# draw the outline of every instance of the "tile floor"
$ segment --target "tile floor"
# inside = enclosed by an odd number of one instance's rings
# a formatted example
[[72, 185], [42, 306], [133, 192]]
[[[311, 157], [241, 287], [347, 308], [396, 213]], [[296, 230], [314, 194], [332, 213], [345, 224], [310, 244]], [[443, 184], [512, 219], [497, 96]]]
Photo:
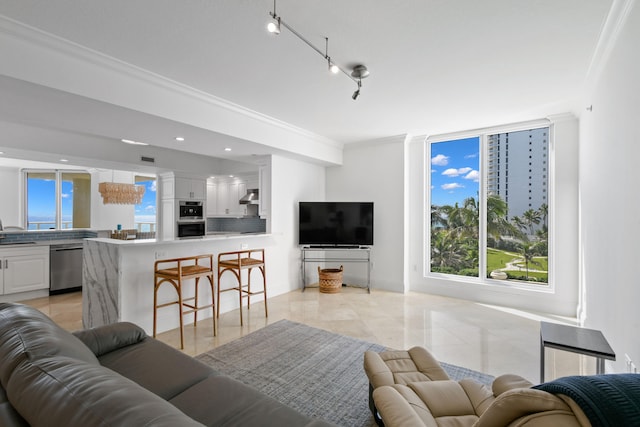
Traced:
[[[198, 323], [198, 327], [185, 326], [185, 352], [191, 355], [199, 354], [226, 343], [281, 319], [286, 319], [398, 349], [406, 349], [416, 345], [423, 346], [431, 350], [439, 360], [473, 369], [493, 375], [516, 373], [536, 383], [539, 378], [539, 320], [568, 322], [572, 320], [426, 294], [416, 293], [403, 294], [374, 290], [369, 294], [361, 288], [344, 288], [337, 294], [321, 294], [317, 288], [309, 288], [304, 292], [298, 290], [268, 299], [269, 317], [264, 318], [264, 308], [261, 302], [252, 306], [248, 313], [245, 308], [245, 326], [240, 328], [237, 310], [222, 314], [218, 326], [218, 336], [213, 338], [209, 319]], [[64, 328], [70, 330], [82, 329], [82, 304], [80, 292], [23, 301], [41, 310]], [[595, 373], [595, 361], [591, 358], [551, 349], [546, 349], [547, 380], [561, 376]], [[158, 338], [175, 347], [179, 347], [179, 333], [177, 329], [160, 334]]]

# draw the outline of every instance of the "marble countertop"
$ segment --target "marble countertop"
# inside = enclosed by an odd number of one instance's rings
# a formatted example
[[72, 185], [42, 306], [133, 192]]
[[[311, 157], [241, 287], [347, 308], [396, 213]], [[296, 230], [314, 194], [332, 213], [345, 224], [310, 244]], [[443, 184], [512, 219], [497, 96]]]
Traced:
[[221, 234], [209, 234], [203, 237], [172, 240], [142, 239], [122, 240], [107, 238], [88, 238], [85, 240], [111, 244], [116, 245], [134, 245], [136, 246], [166, 244], [188, 244], [219, 241], [221, 240], [245, 238], [262, 237], [271, 236], [272, 234], [262, 232], [256, 233], [225, 232]]

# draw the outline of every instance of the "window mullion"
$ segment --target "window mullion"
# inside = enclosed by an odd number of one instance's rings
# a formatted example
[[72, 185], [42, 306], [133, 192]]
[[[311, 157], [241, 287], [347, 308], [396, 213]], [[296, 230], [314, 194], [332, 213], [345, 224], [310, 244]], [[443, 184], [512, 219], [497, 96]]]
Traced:
[[479, 165], [480, 169], [479, 178], [479, 214], [479, 266], [478, 271], [480, 280], [486, 278], [487, 264], [487, 259], [486, 255], [487, 251], [487, 205], [486, 201], [487, 197], [487, 180], [486, 173], [488, 165], [488, 158], [487, 135], [483, 133], [480, 137], [480, 160]]

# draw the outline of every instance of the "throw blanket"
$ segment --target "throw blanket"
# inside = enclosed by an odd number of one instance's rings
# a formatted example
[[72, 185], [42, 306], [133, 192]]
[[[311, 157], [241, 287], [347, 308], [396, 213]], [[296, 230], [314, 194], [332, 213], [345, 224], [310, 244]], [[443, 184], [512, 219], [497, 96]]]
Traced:
[[593, 427], [603, 427], [640, 426], [640, 374], [610, 374], [608, 375], [580, 376], [566, 377], [532, 387], [549, 393], [566, 395], [575, 401], [581, 408], [591, 423]]

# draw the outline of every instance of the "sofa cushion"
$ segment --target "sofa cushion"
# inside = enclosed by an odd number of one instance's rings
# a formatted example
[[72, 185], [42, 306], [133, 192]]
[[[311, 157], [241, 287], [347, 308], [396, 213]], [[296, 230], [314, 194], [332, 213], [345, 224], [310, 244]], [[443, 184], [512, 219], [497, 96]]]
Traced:
[[8, 400], [5, 390], [0, 386], [0, 426], [28, 427], [27, 422], [17, 413]]
[[32, 359], [56, 355], [70, 357], [94, 365], [99, 365], [98, 360], [91, 350], [87, 347], [75, 336], [59, 327], [45, 315], [34, 308], [19, 304], [9, 303], [0, 303], [0, 382], [5, 388], [15, 367], [28, 358]]
[[25, 360], [16, 369], [11, 378], [7, 387], [7, 394], [12, 405], [32, 426], [64, 426], [68, 427], [105, 426], [189, 426], [200, 425], [167, 402], [129, 380], [106, 368], [62, 356], [40, 358], [32, 361]]
[[102, 365], [111, 369], [163, 398], [168, 400], [181, 393], [189, 387], [212, 375], [218, 375], [210, 367], [162, 342], [149, 337], [146, 338], [134, 345], [126, 346], [100, 356], [99, 360]]
[[208, 426], [250, 426], [272, 427], [289, 426], [327, 426], [331, 425], [320, 420], [314, 420], [238, 381], [226, 376], [210, 377], [188, 389], [169, 401], [173, 404], [199, 422]]

